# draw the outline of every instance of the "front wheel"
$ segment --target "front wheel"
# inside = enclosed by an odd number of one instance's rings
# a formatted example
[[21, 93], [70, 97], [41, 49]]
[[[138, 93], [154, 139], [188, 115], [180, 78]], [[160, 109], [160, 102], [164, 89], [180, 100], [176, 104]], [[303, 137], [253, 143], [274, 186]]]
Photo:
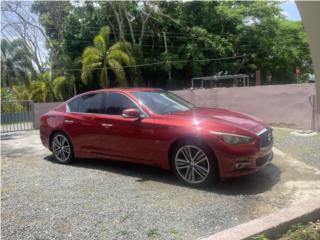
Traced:
[[67, 164], [67, 163], [71, 163], [74, 159], [73, 152], [73, 150], [71, 142], [68, 137], [64, 134], [60, 132], [54, 135], [51, 142], [51, 147], [54, 158], [57, 162]]
[[211, 184], [217, 179], [218, 175], [218, 169], [216, 161], [211, 151], [201, 144], [196, 141], [187, 141], [178, 144], [175, 148], [171, 157], [172, 168], [179, 179], [186, 183], [190, 185], [197, 186], [203, 186]]

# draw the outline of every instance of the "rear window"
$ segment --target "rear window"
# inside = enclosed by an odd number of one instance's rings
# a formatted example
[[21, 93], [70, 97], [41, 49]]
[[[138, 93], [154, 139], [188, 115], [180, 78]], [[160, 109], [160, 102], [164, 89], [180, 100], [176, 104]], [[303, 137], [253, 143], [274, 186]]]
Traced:
[[102, 93], [94, 93], [92, 94], [88, 94], [77, 98], [73, 100], [67, 104], [67, 111], [72, 112], [92, 113], [102, 113], [101, 105], [102, 101], [103, 95]]

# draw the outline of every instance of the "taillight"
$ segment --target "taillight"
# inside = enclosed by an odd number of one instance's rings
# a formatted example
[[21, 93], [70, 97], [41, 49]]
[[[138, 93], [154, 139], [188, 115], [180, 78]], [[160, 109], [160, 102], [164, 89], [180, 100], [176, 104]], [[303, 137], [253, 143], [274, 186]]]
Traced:
[[46, 126], [47, 124], [47, 118], [49, 118], [45, 115], [43, 115], [40, 119], [41, 126]]

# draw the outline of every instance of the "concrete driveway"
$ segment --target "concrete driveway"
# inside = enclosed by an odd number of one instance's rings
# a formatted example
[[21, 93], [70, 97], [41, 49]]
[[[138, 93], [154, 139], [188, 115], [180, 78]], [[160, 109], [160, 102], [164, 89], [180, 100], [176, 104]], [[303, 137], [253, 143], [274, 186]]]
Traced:
[[[61, 165], [52, 161], [51, 153], [41, 145], [37, 130], [4, 135], [1, 142], [2, 186], [1, 223], [3, 239], [192, 239], [196, 239], [267, 214], [292, 203], [312, 197], [320, 197], [320, 164], [314, 161], [310, 164], [303, 159], [294, 157], [277, 148], [280, 142], [275, 143], [275, 155], [273, 163], [254, 175], [229, 180], [217, 183], [214, 187], [203, 189], [190, 188], [179, 184], [174, 175], [170, 172], [144, 166], [100, 160], [82, 160], [72, 165]], [[318, 142], [311, 151], [319, 152], [320, 139], [318, 135], [314, 141]], [[275, 129], [275, 135], [284, 136], [281, 129]]]

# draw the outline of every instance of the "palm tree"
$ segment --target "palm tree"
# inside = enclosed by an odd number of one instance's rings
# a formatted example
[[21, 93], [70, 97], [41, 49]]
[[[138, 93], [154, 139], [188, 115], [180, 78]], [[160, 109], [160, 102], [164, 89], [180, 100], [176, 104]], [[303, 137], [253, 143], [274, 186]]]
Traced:
[[67, 75], [65, 76], [59, 76], [54, 79], [52, 83], [52, 88], [56, 99], [61, 101], [66, 99], [71, 96], [76, 94], [75, 83], [75, 79], [73, 75]]
[[13, 91], [17, 99], [28, 100], [32, 100], [36, 102], [51, 102], [55, 100], [55, 98], [53, 90], [52, 83], [50, 79], [50, 73], [46, 71], [38, 75], [37, 79], [33, 80], [29, 79], [27, 84], [22, 84], [14, 85], [13, 87]]
[[24, 40], [22, 39], [17, 39], [10, 41], [5, 39], [1, 39], [1, 72], [2, 86], [11, 86], [16, 83], [22, 80], [27, 82], [29, 75], [33, 75], [36, 73], [33, 66], [33, 57], [28, 49]]
[[73, 95], [74, 93], [74, 77], [69, 75], [63, 76], [57, 76], [55, 79], [51, 80], [50, 72], [46, 71], [38, 75], [38, 77], [34, 80], [29, 80], [28, 84], [23, 84], [13, 85], [13, 93], [17, 99], [26, 100], [32, 100], [36, 102], [51, 102], [57, 100], [63, 100]]
[[123, 65], [131, 65], [135, 64], [135, 60], [131, 54], [131, 44], [127, 42], [117, 42], [108, 49], [108, 44], [110, 32], [110, 28], [106, 26], [101, 28], [99, 34], [95, 36], [94, 41], [94, 46], [88, 47], [84, 50], [82, 57], [82, 73], [81, 77], [82, 81], [86, 84], [91, 80], [94, 72], [98, 73], [101, 87], [110, 87], [110, 81], [108, 73], [108, 68], [112, 71], [115, 76], [117, 81], [120, 86], [126, 86], [128, 85], [125, 72]]
[[50, 73], [51, 72], [46, 71], [46, 72], [41, 73], [36, 80], [32, 82], [31, 86], [30, 97], [31, 99], [37, 102], [53, 102], [55, 99]]

